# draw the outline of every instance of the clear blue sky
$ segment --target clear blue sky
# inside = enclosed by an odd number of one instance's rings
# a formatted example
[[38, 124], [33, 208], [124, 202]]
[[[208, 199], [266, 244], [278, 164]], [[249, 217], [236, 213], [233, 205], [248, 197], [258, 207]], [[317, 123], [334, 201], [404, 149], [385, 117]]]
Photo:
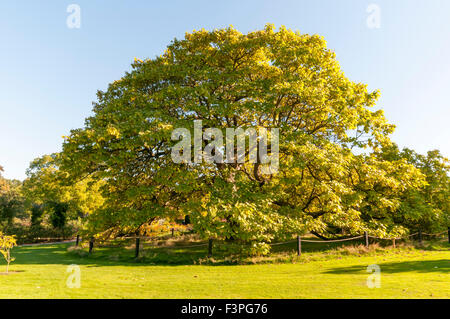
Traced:
[[[167, 44], [175, 37], [181, 38], [186, 31], [203, 28], [210, 29], [232, 25], [242, 32], [260, 29], [267, 23], [286, 26], [304, 33], [324, 35], [330, 48], [334, 49], [345, 73], [352, 80], [367, 83], [370, 89], [381, 89], [382, 96], [377, 107], [383, 108], [389, 121], [398, 127], [392, 138], [402, 147], [407, 146], [422, 152], [438, 148], [449, 158], [450, 153], [449, 102], [450, 94], [450, 1], [377, 0], [259, 1], [127, 1], [73, 0], [31, 1], [0, 1], [0, 163], [5, 169], [4, 177], [23, 179], [29, 163], [33, 158], [61, 150], [62, 137], [71, 129], [83, 126], [85, 117], [90, 115], [96, 91], [105, 89], [108, 83], [120, 78], [129, 67], [134, 57], [151, 58], [162, 53]], [[77, 3], [81, 9], [81, 29], [69, 29], [66, 24], [68, 4]], [[381, 10], [381, 24], [379, 29], [367, 28], [367, 6], [372, 3], [377, 4]]]

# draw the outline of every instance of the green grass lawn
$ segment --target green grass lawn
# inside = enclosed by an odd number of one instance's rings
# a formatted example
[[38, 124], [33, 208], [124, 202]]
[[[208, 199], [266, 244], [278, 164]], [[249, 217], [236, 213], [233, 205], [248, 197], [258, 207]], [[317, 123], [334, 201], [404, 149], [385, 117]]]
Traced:
[[[164, 252], [160, 249], [146, 249], [144, 258], [138, 261], [133, 260], [133, 247], [123, 248], [97, 248], [91, 256], [66, 251], [71, 244], [52, 245], [14, 248], [13, 255], [17, 258], [10, 268], [13, 273], [0, 276], [0, 298], [450, 298], [450, 245], [442, 242], [429, 245], [423, 249], [408, 247], [377, 249], [364, 253], [351, 250], [330, 250], [326, 247], [319, 251], [305, 247], [305, 253], [298, 259], [293, 252], [281, 254], [285, 262], [271, 263], [245, 264], [205, 263], [199, 264], [206, 248], [200, 247], [187, 251], [181, 247]], [[381, 268], [381, 288], [368, 288], [366, 282], [369, 275], [366, 271], [367, 265], [378, 264]], [[67, 265], [76, 264], [81, 267], [81, 288], [67, 288], [66, 283], [68, 276]], [[185, 256], [194, 256], [191, 260]]]

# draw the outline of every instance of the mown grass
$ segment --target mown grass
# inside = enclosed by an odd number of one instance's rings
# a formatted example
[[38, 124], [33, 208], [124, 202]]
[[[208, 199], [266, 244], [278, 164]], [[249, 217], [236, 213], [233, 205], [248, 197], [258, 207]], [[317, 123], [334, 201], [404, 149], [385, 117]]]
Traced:
[[[142, 257], [136, 260], [132, 241], [111, 243], [106, 247], [96, 247], [92, 255], [87, 255], [87, 249], [74, 249], [72, 244], [52, 245], [14, 248], [13, 255], [17, 258], [10, 268], [13, 273], [0, 276], [0, 298], [450, 298], [450, 245], [444, 241], [427, 242], [422, 246], [399, 244], [396, 248], [373, 245], [368, 249], [361, 245], [349, 244], [303, 244], [301, 258], [295, 255], [295, 244], [275, 246], [273, 255], [266, 257], [239, 257], [228, 254], [217, 246], [211, 259], [206, 258], [206, 247], [182, 248], [186, 245], [199, 242], [185, 240], [181, 241], [172, 240], [170, 244], [175, 248], [152, 248], [156, 243], [144, 243]], [[370, 264], [378, 264], [381, 269], [381, 288], [368, 288], [366, 283], [369, 274], [366, 270]], [[67, 266], [72, 264], [79, 265], [81, 270], [81, 288], [68, 288], [66, 282], [68, 277]]]

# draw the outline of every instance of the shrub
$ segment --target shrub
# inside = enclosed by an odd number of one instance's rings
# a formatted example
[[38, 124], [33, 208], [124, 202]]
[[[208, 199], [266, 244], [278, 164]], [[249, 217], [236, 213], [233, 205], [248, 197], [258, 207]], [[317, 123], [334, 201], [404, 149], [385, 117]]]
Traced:
[[53, 211], [50, 217], [50, 221], [53, 227], [58, 229], [62, 229], [66, 224], [67, 216], [68, 205], [65, 203], [51, 203], [51, 205], [53, 209]]
[[42, 205], [34, 204], [33, 203], [31, 210], [31, 224], [34, 226], [39, 226], [42, 220], [42, 216], [44, 212]]
[[10, 252], [13, 247], [17, 245], [16, 241], [15, 236], [10, 236], [4, 235], [1, 231], [0, 233], [0, 253], [2, 254], [5, 259], [7, 263], [6, 269], [6, 273], [8, 273], [9, 269], [10, 262], [14, 261], [16, 259], [15, 258], [11, 256]]

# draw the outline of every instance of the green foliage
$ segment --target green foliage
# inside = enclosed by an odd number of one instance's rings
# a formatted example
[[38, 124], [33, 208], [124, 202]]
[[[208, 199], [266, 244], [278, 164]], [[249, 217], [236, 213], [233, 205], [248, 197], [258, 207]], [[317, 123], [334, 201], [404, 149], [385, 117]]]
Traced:
[[23, 192], [27, 199], [32, 202], [31, 213], [32, 225], [39, 225], [43, 217], [48, 216], [52, 225], [56, 228], [63, 228], [67, 220], [77, 220], [82, 227], [82, 218], [92, 213], [103, 204], [103, 199], [99, 190], [102, 181], [97, 182], [87, 179], [73, 183], [66, 178], [66, 174], [59, 169], [60, 161], [60, 155], [56, 153], [55, 154], [43, 156], [34, 160], [27, 171], [27, 178], [23, 184]]
[[44, 210], [42, 205], [34, 204], [33, 204], [31, 208], [31, 225], [34, 226], [38, 226], [41, 224], [42, 218], [43, 213], [44, 215]]
[[0, 193], [2, 193], [7, 190], [8, 190], [9, 186], [7, 184], [6, 179], [3, 178], [1, 173], [3, 172], [3, 168], [4, 167], [0, 166]]
[[[251, 243], [253, 253], [268, 253], [268, 242], [311, 231], [320, 236], [331, 237], [369, 232], [378, 236], [400, 236], [408, 231], [396, 217], [405, 190], [421, 188], [424, 184], [424, 176], [403, 158], [386, 160], [378, 154], [391, 143], [388, 137], [395, 127], [386, 122], [382, 111], [371, 110], [379, 96], [379, 91], [369, 92], [365, 84], [352, 82], [343, 74], [333, 51], [327, 48], [323, 38], [267, 25], [263, 30], [243, 34], [231, 27], [210, 32], [203, 30], [187, 33], [182, 40], [175, 39], [161, 56], [143, 61], [135, 60], [132, 71], [110, 85], [106, 92], [98, 92], [98, 101], [94, 106], [94, 116], [87, 118], [85, 128], [74, 130], [66, 137], [61, 156], [61, 168], [73, 181], [80, 181], [87, 176], [92, 180], [105, 183], [101, 189], [106, 200], [101, 209], [90, 215], [88, 226], [91, 232], [133, 232], [141, 226], [158, 218], [178, 218], [189, 214], [194, 229], [204, 238], [214, 238]], [[277, 174], [267, 174], [260, 163], [230, 163], [174, 164], [170, 156], [172, 147], [171, 132], [176, 128], [193, 129], [193, 120], [202, 120], [205, 127], [215, 127], [224, 131], [228, 127], [280, 128], [280, 168]], [[355, 148], [367, 149], [367, 153], [357, 154]]]
[[0, 229], [4, 229], [11, 226], [13, 221], [14, 217], [22, 217], [21, 214], [23, 212], [25, 203], [24, 204], [24, 199], [21, 194], [21, 182], [14, 180], [8, 180], [4, 179], [1, 175], [2, 169], [0, 165]]
[[52, 211], [50, 218], [51, 223], [54, 228], [58, 228], [59, 229], [63, 228], [66, 224], [67, 216], [68, 205], [69, 204], [65, 203], [52, 202], [50, 204]]
[[438, 150], [430, 151], [425, 155], [421, 155], [410, 149], [406, 148], [400, 151], [396, 145], [384, 149], [381, 156], [389, 160], [405, 160], [410, 164], [417, 168], [423, 175], [425, 180], [422, 186], [418, 188], [407, 188], [400, 196], [400, 205], [397, 213], [395, 217], [397, 222], [406, 226], [414, 232], [419, 230], [430, 233], [442, 231], [446, 229], [450, 224], [450, 167], [448, 159], [443, 156]]

